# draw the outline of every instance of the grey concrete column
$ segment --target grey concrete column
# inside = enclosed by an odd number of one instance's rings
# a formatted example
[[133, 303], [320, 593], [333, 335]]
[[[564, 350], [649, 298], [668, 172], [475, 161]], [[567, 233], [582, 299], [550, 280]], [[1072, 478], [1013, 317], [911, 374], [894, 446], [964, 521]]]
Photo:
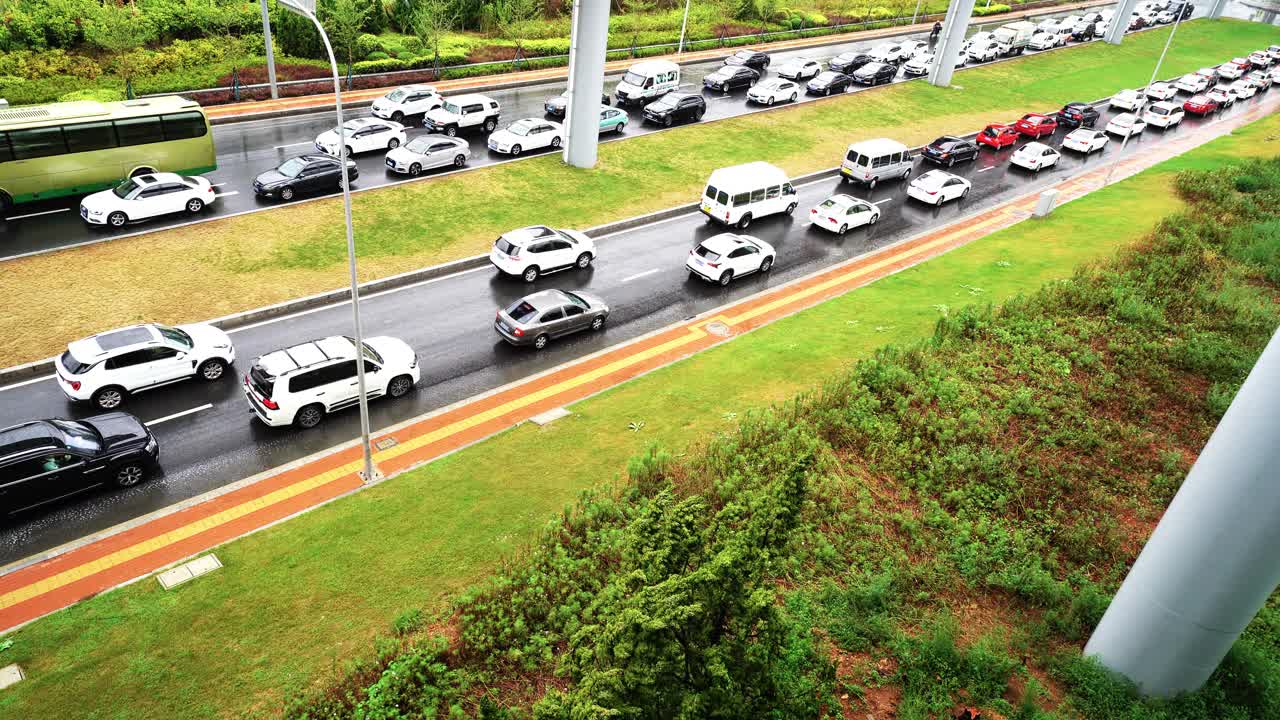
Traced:
[[1227, 0], [1214, 0], [1208, 12], [1207, 16], [1212, 19], [1217, 19], [1221, 17], [1227, 3]]
[[964, 43], [975, 0], [953, 0], [949, 6], [944, 20], [929, 77], [930, 84], [941, 87], [949, 87], [961, 47]]
[[603, 88], [610, 7], [610, 0], [580, 0], [573, 5], [566, 119], [566, 136], [563, 156], [566, 163], [575, 167], [588, 168], [593, 167], [597, 158], [601, 99]]
[[1279, 332], [1270, 341], [1145, 546], [1085, 648], [1085, 654], [1097, 657], [1105, 666], [1131, 679], [1144, 694], [1166, 697], [1200, 688], [1280, 582], [1280, 421], [1280, 337]]
[[1120, 0], [1115, 6], [1115, 14], [1103, 39], [1108, 43], [1117, 45], [1121, 43], [1137, 4], [1137, 0]]

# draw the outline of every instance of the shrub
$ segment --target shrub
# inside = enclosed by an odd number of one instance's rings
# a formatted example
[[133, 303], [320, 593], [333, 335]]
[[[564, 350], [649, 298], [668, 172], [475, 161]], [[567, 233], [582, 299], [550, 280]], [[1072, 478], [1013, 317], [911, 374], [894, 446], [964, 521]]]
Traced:
[[385, 58], [370, 60], [358, 61], [353, 64], [353, 71], [358, 74], [365, 74], [387, 72], [400, 70], [411, 69], [411, 63], [399, 59]]
[[90, 89], [79, 90], [64, 94], [58, 97], [59, 102], [81, 101], [88, 100], [102, 102], [108, 102], [121, 101], [125, 99], [125, 93], [121, 90], [102, 88]]
[[391, 57], [385, 52], [377, 51], [368, 54], [366, 58], [367, 61], [376, 61], [389, 59]]
[[978, 16], [986, 16], [1010, 12], [1012, 8], [1008, 5], [1002, 4], [992, 4], [988, 6], [974, 6], [973, 15]]
[[[388, 56], [382, 42], [377, 36], [365, 33], [358, 36], [356, 42], [356, 57], [360, 59], [368, 59], [373, 60], [380, 59], [384, 59]], [[378, 53], [382, 54], [382, 58], [371, 57], [374, 53]]]

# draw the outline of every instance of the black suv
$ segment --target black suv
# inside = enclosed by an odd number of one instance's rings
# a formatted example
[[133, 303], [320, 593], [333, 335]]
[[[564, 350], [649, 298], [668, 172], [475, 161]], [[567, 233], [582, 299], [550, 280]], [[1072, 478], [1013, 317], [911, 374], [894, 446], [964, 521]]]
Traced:
[[1097, 22], [1079, 23], [1073, 29], [1071, 33], [1071, 39], [1075, 41], [1086, 41], [1095, 37], [1097, 33]]
[[977, 159], [978, 154], [978, 147], [975, 143], [965, 139], [953, 136], [941, 136], [925, 147], [922, 152], [922, 158], [940, 165], [953, 166], [957, 162]]
[[771, 59], [766, 53], [747, 49], [743, 49], [724, 59], [724, 65], [749, 67], [759, 71], [763, 71], [770, 65]]
[[643, 110], [643, 120], [671, 127], [676, 121], [690, 120], [699, 121], [706, 112], [706, 100], [699, 94], [695, 94], [671, 92], [656, 101], [645, 106]]
[[1189, 2], [1177, 2], [1169, 5], [1166, 9], [1173, 14], [1175, 18], [1179, 18], [1184, 20], [1190, 18], [1194, 11], [1194, 5]]
[[153, 434], [135, 417], [126, 413], [114, 412], [76, 421], [61, 419], [32, 421], [0, 430], [0, 516], [6, 516], [109, 484], [124, 487], [136, 485], [157, 469], [158, 444]]
[[850, 74], [865, 65], [875, 60], [868, 54], [855, 52], [846, 52], [833, 57], [828, 63], [828, 67], [832, 71]]
[[[340, 160], [324, 155], [303, 155], [288, 159], [274, 169], [259, 174], [252, 183], [255, 195], [271, 199], [291, 200], [297, 195], [321, 192], [331, 192], [341, 189]], [[356, 180], [359, 174], [356, 162], [348, 160], [348, 181]]]
[[1070, 127], [1094, 127], [1100, 116], [1099, 112], [1089, 104], [1080, 102], [1069, 102], [1057, 113], [1058, 123]]
[[872, 62], [861, 67], [852, 76], [854, 81], [860, 84], [875, 86], [879, 84], [892, 82], [896, 76], [899, 68], [895, 65], [886, 63]]

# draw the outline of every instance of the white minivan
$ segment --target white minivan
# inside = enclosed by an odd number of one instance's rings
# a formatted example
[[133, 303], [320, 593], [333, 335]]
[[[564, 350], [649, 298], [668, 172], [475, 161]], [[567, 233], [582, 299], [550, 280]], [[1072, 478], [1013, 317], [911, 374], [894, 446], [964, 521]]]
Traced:
[[631, 66], [615, 89], [615, 96], [618, 104], [622, 105], [648, 102], [677, 89], [680, 82], [680, 68], [676, 63], [663, 60], [655, 60], [637, 63]]
[[913, 166], [913, 159], [909, 148], [901, 143], [888, 138], [880, 138], [851, 144], [841, 165], [841, 175], [845, 179], [866, 184], [873, 188], [881, 181], [900, 179], [905, 180], [910, 176]]
[[791, 214], [797, 206], [797, 193], [783, 170], [766, 162], [758, 161], [713, 171], [704, 192], [700, 206], [701, 212], [710, 220], [745, 229], [754, 219], [783, 212]]

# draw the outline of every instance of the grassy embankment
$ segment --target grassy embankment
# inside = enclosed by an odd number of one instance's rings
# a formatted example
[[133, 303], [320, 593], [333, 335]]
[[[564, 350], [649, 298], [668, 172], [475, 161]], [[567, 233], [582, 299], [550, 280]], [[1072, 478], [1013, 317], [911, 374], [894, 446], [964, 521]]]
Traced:
[[[486, 251], [494, 236], [511, 228], [540, 222], [556, 226], [586, 227], [690, 201], [713, 168], [764, 158], [797, 175], [833, 165], [848, 142], [883, 135], [918, 144], [946, 133], [975, 129], [992, 120], [1008, 120], [1030, 109], [1049, 109], [1071, 100], [1091, 99], [1144, 83], [1167, 34], [1163, 29], [1128, 37], [1119, 48], [1097, 43], [962, 72], [949, 90], [917, 82], [764, 114], [759, 114], [603, 145], [597, 170], [583, 171], [564, 166], [557, 157], [546, 157], [358, 195], [354, 203], [362, 277], [374, 278]], [[0, 321], [0, 367], [51, 356], [69, 340], [142, 319], [171, 322], [205, 319], [342, 286], [345, 269], [340, 202], [325, 200], [6, 263], [0, 279], [0, 295], [14, 300]], [[1181, 27], [1164, 65], [1170, 76], [1280, 41], [1280, 28], [1236, 21], [1193, 21]], [[86, 285], [67, 267], [86, 268], [111, 281]], [[63, 308], [52, 317], [43, 307]]]
[[[214, 576], [166, 594], [149, 581], [96, 598], [18, 631], [0, 659], [22, 663], [31, 678], [0, 696], [0, 715], [70, 717], [92, 715], [103, 717], [235, 717], [274, 714], [285, 691], [325, 677], [363, 649], [403, 609], [437, 606], [459, 589], [490, 572], [501, 559], [525, 546], [546, 521], [581, 490], [620, 474], [627, 458], [652, 442], [682, 448], [690, 437], [731, 428], [748, 409], [793, 395], [885, 343], [907, 343], [928, 335], [943, 305], [953, 309], [972, 302], [998, 302], [1036, 287], [1141, 236], [1162, 216], [1179, 208], [1169, 184], [1176, 170], [1214, 166], [1236, 158], [1277, 154], [1280, 117], [1272, 117], [1060, 209], [1050, 219], [1014, 227], [575, 406], [572, 417], [543, 429], [522, 426], [372, 490], [218, 550], [226, 567]], [[556, 460], [544, 465], [526, 461], [541, 452]], [[643, 432], [626, 431], [632, 420], [645, 420]]]

